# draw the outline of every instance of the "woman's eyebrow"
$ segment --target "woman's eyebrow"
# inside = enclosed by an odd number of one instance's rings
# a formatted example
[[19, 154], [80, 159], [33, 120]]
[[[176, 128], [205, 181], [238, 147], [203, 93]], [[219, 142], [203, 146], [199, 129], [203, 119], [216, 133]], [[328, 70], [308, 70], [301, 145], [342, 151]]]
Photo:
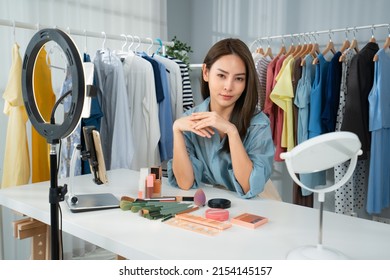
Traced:
[[[220, 68], [218, 68], [216, 69], [226, 74], [228, 74], [230, 73]], [[245, 77], [246, 73], [245, 72], [243, 73], [238, 73], [234, 75], [237, 76], [244, 75]]]

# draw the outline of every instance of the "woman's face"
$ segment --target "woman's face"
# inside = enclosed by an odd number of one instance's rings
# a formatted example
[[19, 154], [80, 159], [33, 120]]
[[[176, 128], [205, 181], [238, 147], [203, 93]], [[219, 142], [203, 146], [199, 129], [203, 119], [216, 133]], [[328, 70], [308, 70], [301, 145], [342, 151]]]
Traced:
[[244, 62], [239, 56], [232, 54], [220, 57], [209, 69], [203, 68], [203, 79], [208, 82], [210, 92], [211, 106], [212, 110], [224, 109], [229, 108], [233, 108], [235, 103], [244, 91], [246, 84], [246, 68]]

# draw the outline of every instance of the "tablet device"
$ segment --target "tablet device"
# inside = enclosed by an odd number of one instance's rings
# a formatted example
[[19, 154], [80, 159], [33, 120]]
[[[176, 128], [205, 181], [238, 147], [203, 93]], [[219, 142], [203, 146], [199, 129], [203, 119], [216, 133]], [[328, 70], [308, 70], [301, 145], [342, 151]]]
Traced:
[[66, 197], [66, 202], [71, 212], [81, 212], [99, 210], [108, 209], [119, 208], [120, 202], [113, 194], [109, 193], [102, 193], [98, 194], [83, 194], [77, 195], [77, 200], [74, 204], [69, 196]]

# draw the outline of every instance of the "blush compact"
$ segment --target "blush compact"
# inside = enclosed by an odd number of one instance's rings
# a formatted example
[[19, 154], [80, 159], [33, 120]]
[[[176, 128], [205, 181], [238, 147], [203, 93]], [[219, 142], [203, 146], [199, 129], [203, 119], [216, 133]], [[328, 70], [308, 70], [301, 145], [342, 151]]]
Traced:
[[211, 208], [215, 208], [226, 209], [231, 207], [231, 201], [227, 199], [219, 198], [213, 198], [215, 199], [210, 199], [208, 202], [208, 206]]

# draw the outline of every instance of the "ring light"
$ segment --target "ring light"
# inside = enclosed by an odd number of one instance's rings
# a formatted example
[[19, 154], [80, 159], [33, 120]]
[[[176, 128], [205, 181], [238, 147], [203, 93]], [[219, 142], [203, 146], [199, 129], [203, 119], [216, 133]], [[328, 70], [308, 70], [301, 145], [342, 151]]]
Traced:
[[[59, 143], [59, 140], [66, 137], [72, 133], [78, 124], [82, 113], [84, 103], [85, 87], [83, 65], [77, 48], [72, 39], [64, 32], [58, 29], [42, 29], [34, 35], [27, 46], [23, 62], [22, 73], [22, 89], [24, 102], [27, 113], [32, 124], [39, 134], [46, 138], [48, 143], [54, 144]], [[71, 104], [69, 112], [61, 124], [49, 123], [44, 120], [37, 106], [34, 95], [33, 78], [36, 59], [42, 47], [49, 41], [55, 41], [63, 50], [67, 59], [72, 79], [72, 83]]]
[[[64, 197], [67, 191], [67, 186], [58, 186], [57, 169], [58, 171], [57, 161], [56, 146], [62, 138], [69, 136], [76, 128], [81, 118], [84, 105], [85, 87], [84, 71], [83, 66], [78, 50], [73, 41], [66, 33], [58, 29], [42, 29], [35, 34], [30, 41], [26, 49], [22, 67], [22, 90], [25, 107], [31, 123], [38, 133], [44, 137], [50, 145], [50, 189], [49, 196], [51, 223], [50, 222], [51, 238], [51, 257], [54, 261], [60, 259], [59, 222], [59, 202], [64, 200]], [[34, 69], [37, 57], [44, 44], [52, 40], [59, 45], [64, 52], [67, 59], [68, 65], [72, 80], [71, 101], [69, 112], [60, 125], [55, 123], [54, 117], [51, 118], [49, 123], [44, 120], [37, 106], [34, 93], [34, 87], [33, 83], [34, 77]], [[54, 116], [57, 104], [53, 107], [51, 115]], [[35, 94], [46, 94], [43, 92], [39, 92]], [[60, 98], [57, 102], [59, 104]]]

